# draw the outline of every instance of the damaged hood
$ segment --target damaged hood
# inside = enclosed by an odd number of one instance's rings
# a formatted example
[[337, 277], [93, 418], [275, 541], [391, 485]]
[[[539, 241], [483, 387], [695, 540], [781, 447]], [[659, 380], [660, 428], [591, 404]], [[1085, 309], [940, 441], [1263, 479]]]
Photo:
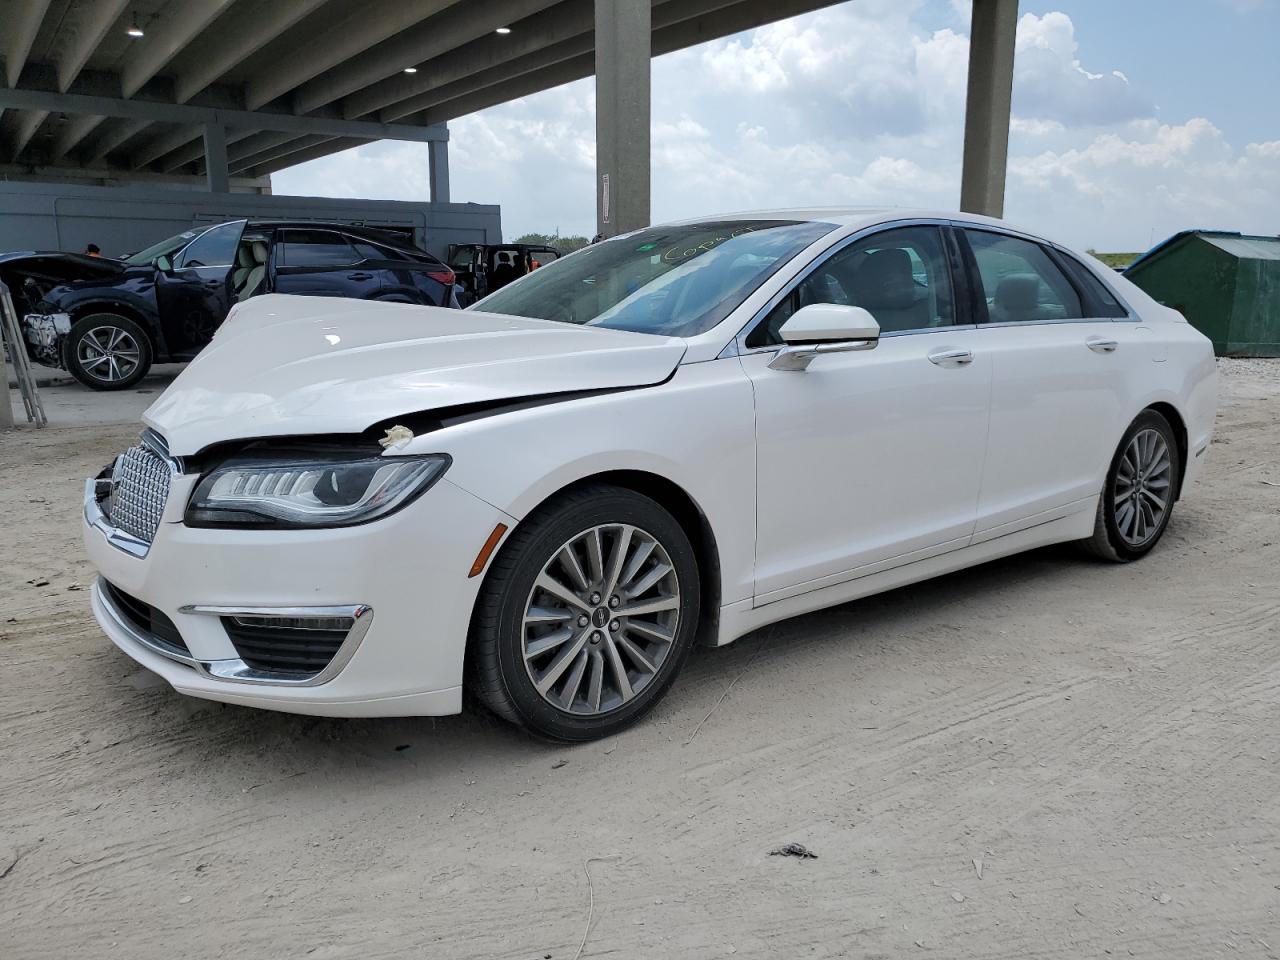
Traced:
[[0, 254], [0, 278], [12, 286], [14, 280], [30, 278], [57, 283], [66, 283], [83, 280], [93, 280], [117, 276], [125, 271], [125, 265], [119, 261], [80, 254], [49, 252], [44, 253], [26, 251]]
[[143, 415], [144, 422], [164, 436], [174, 456], [191, 455], [217, 442], [270, 436], [358, 433], [380, 421], [459, 405], [575, 391], [646, 386], [664, 381], [681, 361], [687, 345], [680, 339], [471, 311], [325, 298], [265, 295], [236, 308], [211, 342]]

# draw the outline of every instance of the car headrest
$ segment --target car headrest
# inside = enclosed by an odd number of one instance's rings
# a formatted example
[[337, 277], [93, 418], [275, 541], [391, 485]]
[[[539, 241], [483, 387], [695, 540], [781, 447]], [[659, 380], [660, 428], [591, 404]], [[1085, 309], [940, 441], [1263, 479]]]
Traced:
[[262, 265], [267, 262], [269, 249], [266, 242], [258, 240], [251, 243], [252, 253], [255, 264]]
[[858, 305], [873, 311], [878, 308], [901, 309], [911, 306], [917, 300], [910, 256], [905, 249], [888, 248], [869, 253], [857, 266], [853, 276], [854, 302]]
[[1009, 274], [1000, 280], [997, 286], [994, 298], [995, 305], [1012, 314], [1023, 314], [1032, 312], [1037, 308], [1039, 301], [1039, 277], [1034, 274]]
[[240, 244], [237, 249], [236, 254], [236, 258], [237, 266], [244, 268], [255, 266], [255, 261], [249, 245], [245, 244]]

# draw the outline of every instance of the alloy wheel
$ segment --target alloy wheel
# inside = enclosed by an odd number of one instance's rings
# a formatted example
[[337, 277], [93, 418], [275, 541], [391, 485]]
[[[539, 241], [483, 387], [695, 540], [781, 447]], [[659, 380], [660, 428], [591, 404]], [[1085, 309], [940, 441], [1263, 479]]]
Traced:
[[93, 378], [106, 382], [118, 382], [127, 379], [138, 367], [141, 357], [141, 347], [130, 332], [116, 326], [99, 326], [87, 331], [76, 346], [77, 359], [82, 369]]
[[522, 627], [522, 649], [525, 668], [539, 695], [557, 709], [579, 716], [597, 716], [622, 707], [653, 681], [672, 650], [677, 633], [681, 602], [677, 573], [664, 546], [650, 533], [629, 524], [601, 524], [581, 532], [562, 545], [541, 569], [527, 600]]
[[1159, 532], [1171, 501], [1172, 462], [1165, 437], [1157, 430], [1149, 428], [1135, 434], [1126, 448], [1116, 471], [1113, 494], [1115, 524], [1120, 535], [1130, 547], [1142, 546]]

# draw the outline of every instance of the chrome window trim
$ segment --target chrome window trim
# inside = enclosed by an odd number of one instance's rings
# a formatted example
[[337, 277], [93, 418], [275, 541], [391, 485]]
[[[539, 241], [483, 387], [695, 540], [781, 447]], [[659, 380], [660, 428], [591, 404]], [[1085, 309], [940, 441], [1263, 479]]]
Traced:
[[91, 590], [92, 598], [101, 608], [113, 626], [134, 642], [151, 652], [194, 669], [199, 676], [224, 682], [269, 684], [278, 686], [305, 687], [317, 686], [332, 680], [352, 658], [370, 628], [373, 618], [373, 608], [363, 604], [305, 607], [236, 607], [189, 605], [179, 608], [180, 613], [217, 616], [232, 615], [274, 617], [306, 616], [323, 617], [350, 617], [354, 622], [343, 642], [326, 668], [310, 678], [256, 669], [238, 658], [208, 661], [175, 652], [136, 628], [119, 610], [105, 589], [103, 577], [97, 577]]
[[1052, 318], [1035, 320], [992, 322], [975, 325], [979, 328], [991, 328], [995, 329], [1004, 328], [1070, 324], [1103, 323], [1112, 322], [1121, 318]]
[[[977, 327], [1008, 327], [1071, 323], [1141, 322], [1139, 318], [1126, 299], [1075, 253], [1058, 243], [1020, 231], [1014, 228], [960, 220], [951, 220], [950, 225], [958, 229], [1000, 234], [1050, 248], [1060, 255], [1067, 256], [1094, 275], [1117, 300], [1127, 313], [1127, 317], [1092, 317], [1000, 322], [976, 324]], [[1069, 285], [1075, 290], [1076, 284], [1066, 271], [1062, 272]]]
[[[751, 348], [746, 346], [745, 340], [758, 324], [784, 299], [788, 296], [824, 262], [848, 246], [877, 233], [914, 226], [931, 226], [944, 227], [954, 222], [949, 220], [934, 218], [911, 218], [877, 223], [863, 228], [838, 240], [821, 250], [748, 320], [716, 359], [734, 355], [744, 356], [759, 353], [777, 352], [786, 344], [777, 344]], [[974, 325], [952, 325], [881, 333], [881, 339], [898, 336], [972, 329]], [[951, 277], [953, 290], [956, 278]]]

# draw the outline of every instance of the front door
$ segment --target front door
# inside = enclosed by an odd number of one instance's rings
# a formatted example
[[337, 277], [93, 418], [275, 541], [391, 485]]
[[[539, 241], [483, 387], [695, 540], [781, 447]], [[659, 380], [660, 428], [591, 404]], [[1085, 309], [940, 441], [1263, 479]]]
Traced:
[[237, 249], [246, 221], [236, 221], [214, 227], [202, 233], [176, 254], [168, 268], [156, 267], [156, 299], [162, 330], [169, 353], [176, 358], [191, 357], [207, 344], [226, 316], [234, 299], [232, 275]]
[[[984, 459], [992, 365], [971, 325], [957, 325], [957, 296], [953, 291], [953, 258], [942, 230], [933, 224], [885, 229], [841, 248], [807, 274], [747, 338], [742, 362], [755, 388], [757, 456], [757, 518], [756, 603], [760, 605], [966, 546], [972, 533]], [[882, 338], [874, 350], [818, 356], [804, 372], [769, 369], [779, 327], [796, 308], [815, 301], [865, 306], [881, 325]]]

